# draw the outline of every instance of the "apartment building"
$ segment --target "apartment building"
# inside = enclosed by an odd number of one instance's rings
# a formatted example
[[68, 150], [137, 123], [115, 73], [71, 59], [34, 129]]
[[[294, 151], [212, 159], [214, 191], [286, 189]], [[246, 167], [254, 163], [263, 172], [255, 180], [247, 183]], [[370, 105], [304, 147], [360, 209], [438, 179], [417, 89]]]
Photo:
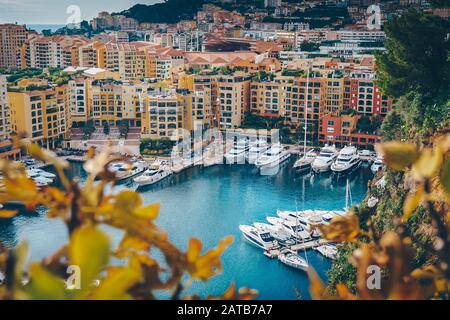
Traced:
[[16, 67], [18, 63], [17, 59], [17, 55], [20, 49], [27, 39], [28, 33], [25, 27], [20, 25], [10, 24], [0, 24], [0, 67], [7, 68]]
[[89, 94], [88, 101], [90, 109], [89, 119], [93, 119], [95, 126], [102, 126], [106, 124], [113, 126], [117, 126], [123, 121], [127, 121], [131, 127], [141, 127], [142, 104], [144, 104], [145, 96], [149, 86], [146, 84], [133, 85], [128, 83], [124, 83], [108, 79], [92, 81]]
[[327, 143], [336, 145], [339, 147], [350, 144], [360, 147], [365, 147], [373, 146], [381, 141], [380, 136], [375, 133], [361, 132], [363, 131], [358, 130], [357, 126], [360, 116], [356, 115], [352, 116], [348, 115], [336, 116], [330, 114], [323, 116], [320, 120], [318, 141], [323, 144]]
[[263, 82], [257, 82], [255, 81], [251, 83], [251, 88], [250, 111], [255, 114], [268, 117], [284, 117], [283, 96], [283, 84], [279, 82], [275, 81]]
[[46, 148], [54, 148], [60, 144], [67, 136], [69, 125], [68, 119], [69, 115], [67, 104], [67, 87], [58, 87], [53, 89], [18, 92], [7, 92], [11, 110], [11, 125], [14, 132], [26, 133], [32, 142], [37, 143]]
[[154, 90], [149, 90], [142, 111], [142, 116], [141, 133], [143, 138], [169, 138], [175, 141], [183, 135], [182, 130], [184, 127], [184, 109], [185, 97], [176, 92], [174, 88], [165, 89], [163, 88], [154, 88]]
[[46, 68], [51, 67], [63, 69], [70, 66], [78, 66], [80, 61], [79, 50], [81, 47], [89, 43], [88, 39], [82, 36], [34, 36], [26, 41], [23, 45], [20, 51], [20, 60], [17, 65], [22, 68]]
[[10, 115], [10, 110], [8, 101], [7, 90], [7, 83], [6, 76], [0, 75], [0, 158], [5, 158], [16, 159], [21, 150], [14, 148], [10, 139], [11, 130]]
[[178, 88], [183, 91], [187, 91], [188, 100], [185, 111], [185, 128], [188, 130], [198, 129], [201, 125], [203, 129], [217, 127], [217, 78], [218, 78], [217, 74], [210, 72], [205, 72], [200, 74], [191, 74], [181, 73], [178, 82]]
[[237, 72], [232, 75], [222, 75], [218, 77], [217, 82], [218, 100], [217, 117], [219, 120], [219, 128], [224, 129], [236, 128], [240, 127], [244, 120], [245, 111], [249, 111], [250, 95], [250, 89], [251, 75]]

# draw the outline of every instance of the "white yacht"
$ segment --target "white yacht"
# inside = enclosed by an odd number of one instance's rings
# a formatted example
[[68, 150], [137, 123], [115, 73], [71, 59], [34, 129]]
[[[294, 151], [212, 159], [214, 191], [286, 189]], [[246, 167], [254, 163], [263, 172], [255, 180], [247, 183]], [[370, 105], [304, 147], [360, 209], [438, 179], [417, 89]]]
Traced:
[[371, 167], [371, 170], [373, 174], [377, 174], [380, 170], [382, 170], [384, 166], [383, 158], [379, 157], [374, 161], [374, 162]]
[[295, 221], [289, 220], [285, 220], [281, 218], [277, 217], [267, 217], [267, 221], [273, 225], [277, 226], [281, 226], [289, 235], [297, 239], [304, 240], [310, 240], [311, 236], [310, 236], [309, 232], [306, 231], [302, 225]]
[[151, 185], [163, 180], [171, 175], [172, 175], [172, 171], [170, 169], [157, 166], [152, 166], [141, 175], [140, 176], [133, 179], [134, 182], [140, 187]]
[[145, 171], [146, 164], [144, 162], [126, 163], [120, 162], [118, 163], [114, 163], [110, 165], [110, 170], [116, 174], [116, 181], [118, 182], [122, 182], [126, 180], [137, 176], [141, 174]]
[[47, 178], [42, 176], [36, 171], [32, 169], [29, 169], [25, 172], [27, 172], [27, 176], [30, 178], [35, 182], [38, 187], [41, 187], [49, 185], [52, 183], [53, 183], [53, 179]]
[[336, 247], [328, 244], [329, 245], [324, 245], [314, 248], [316, 250], [321, 254], [326, 257], [334, 260], [335, 259], [337, 258], [338, 252]]
[[325, 172], [329, 171], [332, 164], [337, 157], [338, 155], [338, 151], [337, 151], [335, 146], [329, 146], [327, 145], [323, 148], [322, 148], [319, 154], [316, 158], [312, 163], [311, 166], [314, 172], [318, 173]]
[[358, 168], [361, 164], [361, 159], [357, 152], [357, 148], [353, 146], [345, 146], [340, 152], [335, 162], [331, 166], [331, 170], [336, 173], [343, 174], [349, 173]]
[[284, 230], [281, 226], [277, 225], [273, 225], [265, 223], [264, 223], [257, 222], [253, 224], [255, 228], [256, 228], [261, 232], [268, 232], [276, 239], [281, 242], [285, 245], [294, 245], [295, 241], [292, 236], [289, 235], [287, 231]]
[[227, 153], [225, 155], [225, 159], [227, 164], [245, 164], [246, 155], [250, 147], [247, 141], [245, 140], [239, 140], [235, 146]]
[[269, 144], [265, 141], [261, 140], [257, 140], [252, 144], [246, 157], [247, 162], [250, 164], [254, 164], [269, 148]]
[[271, 147], [260, 157], [256, 160], [255, 164], [258, 168], [263, 169], [273, 168], [279, 165], [283, 162], [290, 158], [291, 154], [282, 146], [280, 144], [276, 144]]
[[307, 261], [303, 258], [292, 252], [288, 252], [286, 253], [280, 254], [278, 257], [279, 261], [288, 266], [305, 271], [309, 268]]
[[311, 170], [311, 166], [313, 162], [316, 158], [318, 154], [313, 150], [311, 150], [305, 154], [300, 158], [296, 161], [293, 168], [295, 169], [297, 173], [305, 173], [310, 171]]
[[50, 179], [54, 180], [56, 177], [56, 175], [52, 173], [45, 171], [41, 169], [30, 169], [26, 171], [30, 173], [34, 173], [39, 176]]
[[240, 225], [239, 228], [246, 240], [247, 240], [252, 244], [256, 246], [265, 250], [271, 250], [279, 247], [278, 241], [268, 232], [261, 232], [256, 228], [252, 226], [246, 225]]

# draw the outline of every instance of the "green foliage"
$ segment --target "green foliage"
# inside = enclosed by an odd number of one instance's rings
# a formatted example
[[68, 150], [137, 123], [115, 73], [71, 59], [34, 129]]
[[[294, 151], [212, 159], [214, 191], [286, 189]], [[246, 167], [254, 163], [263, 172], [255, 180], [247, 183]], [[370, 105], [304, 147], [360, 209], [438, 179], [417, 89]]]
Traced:
[[175, 23], [184, 19], [192, 19], [205, 2], [204, 0], [168, 0], [164, 2], [151, 5], [146, 5], [138, 4], [121, 13], [137, 20], [141, 23], [143, 22], [156, 23]]
[[281, 128], [284, 121], [284, 118], [280, 117], [266, 117], [254, 114], [253, 114], [249, 112], [245, 114], [244, 122], [241, 127], [243, 128], [260, 129], [265, 129], [269, 130], [273, 129], [277, 129]]
[[141, 140], [140, 149], [141, 153], [145, 155], [170, 155], [171, 152], [175, 143], [176, 142], [172, 141], [168, 138], [164, 138], [160, 139], [143, 139]]
[[411, 10], [399, 17], [394, 18], [385, 24], [385, 30], [387, 38], [385, 44], [387, 51], [383, 53], [377, 54], [378, 75], [379, 83], [384, 93], [392, 97], [398, 97], [406, 95], [412, 92], [417, 93], [428, 99], [434, 99], [438, 96], [448, 97], [450, 86], [450, 60], [448, 59], [450, 42], [447, 36], [449, 28], [448, 22], [436, 16]]
[[340, 284], [344, 284], [353, 292], [355, 292], [356, 280], [356, 269], [349, 261], [348, 257], [357, 249], [357, 245], [354, 243], [345, 243], [338, 247], [338, 255], [337, 259], [333, 262], [333, 266], [328, 272], [328, 291], [333, 294], [337, 293], [336, 292], [336, 285]]
[[301, 51], [311, 52], [318, 51], [319, 49], [319, 44], [307, 41], [303, 41], [300, 45], [300, 46]]
[[110, 131], [110, 127], [108, 123], [109, 122], [105, 122], [104, 126], [103, 127], [103, 131], [105, 135], [109, 135]]
[[297, 77], [306, 77], [307, 75], [305, 71], [303, 70], [299, 70], [283, 69], [282, 72], [282, 76]]
[[24, 78], [30, 78], [38, 76], [43, 76], [43, 70], [39, 68], [29, 68], [27, 69], [23, 69], [15, 71], [12, 74], [7, 77], [7, 81], [9, 82], [13, 82], [14, 83]]

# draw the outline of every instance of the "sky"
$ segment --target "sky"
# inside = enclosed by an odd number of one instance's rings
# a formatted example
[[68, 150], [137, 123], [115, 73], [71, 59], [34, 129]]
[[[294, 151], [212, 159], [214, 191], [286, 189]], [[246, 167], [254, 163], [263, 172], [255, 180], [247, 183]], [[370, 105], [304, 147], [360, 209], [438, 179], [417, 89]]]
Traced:
[[66, 24], [68, 18], [77, 12], [71, 10], [71, 14], [66, 12], [70, 5], [74, 5], [78, 6], [80, 10], [81, 20], [90, 20], [97, 15], [99, 11], [119, 12], [129, 8], [137, 3], [144, 4], [151, 4], [161, 2], [161, 0], [0, 0], [0, 23], [38, 24]]

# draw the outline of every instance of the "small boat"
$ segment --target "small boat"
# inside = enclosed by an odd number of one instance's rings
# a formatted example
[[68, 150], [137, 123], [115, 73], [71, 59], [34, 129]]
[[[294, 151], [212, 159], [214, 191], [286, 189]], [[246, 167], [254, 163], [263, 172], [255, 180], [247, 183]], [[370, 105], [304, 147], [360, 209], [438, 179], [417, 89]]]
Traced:
[[281, 226], [289, 235], [295, 238], [303, 241], [304, 240], [309, 240], [312, 238], [311, 237], [310, 233], [305, 230], [304, 226], [299, 223], [295, 221], [284, 219], [277, 217], [267, 217], [267, 221], [273, 225], [277, 226]]
[[252, 226], [246, 225], [240, 225], [239, 228], [243, 235], [245, 239], [254, 245], [262, 249], [266, 250], [270, 250], [278, 248], [279, 244], [277, 240], [268, 232], [261, 232], [256, 228]]
[[288, 266], [305, 271], [307, 270], [309, 266], [306, 260], [295, 253], [291, 252], [287, 252], [287, 253], [280, 254], [278, 257], [279, 261]]
[[360, 167], [362, 161], [359, 155], [358, 156], [357, 148], [353, 146], [347, 146], [341, 150], [335, 162], [331, 166], [331, 170], [336, 173], [342, 174], [346, 174], [350, 173]]
[[246, 154], [250, 147], [247, 141], [245, 140], [239, 140], [235, 146], [227, 153], [225, 155], [225, 160], [227, 164], [245, 164]]
[[161, 167], [153, 166], [147, 170], [141, 175], [140, 176], [133, 179], [134, 182], [140, 187], [151, 185], [163, 180], [171, 175], [172, 175], [172, 171], [170, 169], [166, 169]]
[[50, 179], [54, 180], [56, 177], [56, 175], [52, 173], [45, 171], [41, 169], [28, 169], [27, 172], [30, 176], [33, 175], [35, 175]]
[[326, 145], [326, 146], [322, 148], [319, 154], [316, 158], [312, 163], [311, 166], [314, 172], [316, 173], [320, 173], [329, 171], [332, 164], [338, 156], [338, 152], [335, 146], [330, 146]]
[[247, 156], [246, 154], [246, 159], [249, 164], [253, 164], [268, 150], [269, 146], [269, 145], [266, 141], [260, 140], [256, 140], [252, 145], [249, 150]]
[[275, 144], [270, 148], [258, 159], [255, 162], [256, 167], [260, 168], [261, 169], [266, 169], [273, 168], [279, 165], [285, 161], [290, 158], [291, 154], [282, 146], [279, 144]]
[[141, 174], [145, 171], [145, 166], [147, 165], [143, 162], [139, 162], [131, 163], [131, 164], [119, 162], [120, 163], [114, 163], [110, 165], [110, 170], [116, 174], [116, 181], [118, 182], [122, 182], [126, 180], [137, 176]]
[[293, 167], [297, 173], [305, 173], [310, 171], [311, 170], [311, 166], [314, 160], [315, 160], [317, 156], [316, 151], [312, 150], [305, 154], [300, 158], [296, 161]]
[[277, 240], [285, 245], [293, 245], [296, 243], [290, 235], [280, 226], [271, 225], [271, 224], [257, 222], [257, 223], [252, 224], [261, 232], [268, 232]]
[[373, 174], [377, 174], [379, 171], [383, 169], [384, 165], [384, 163], [383, 158], [379, 157], [374, 161], [374, 162], [370, 168]]
[[320, 254], [321, 254], [326, 257], [333, 260], [337, 258], [338, 252], [336, 247], [328, 244], [329, 245], [322, 245], [313, 249], [317, 250]]

